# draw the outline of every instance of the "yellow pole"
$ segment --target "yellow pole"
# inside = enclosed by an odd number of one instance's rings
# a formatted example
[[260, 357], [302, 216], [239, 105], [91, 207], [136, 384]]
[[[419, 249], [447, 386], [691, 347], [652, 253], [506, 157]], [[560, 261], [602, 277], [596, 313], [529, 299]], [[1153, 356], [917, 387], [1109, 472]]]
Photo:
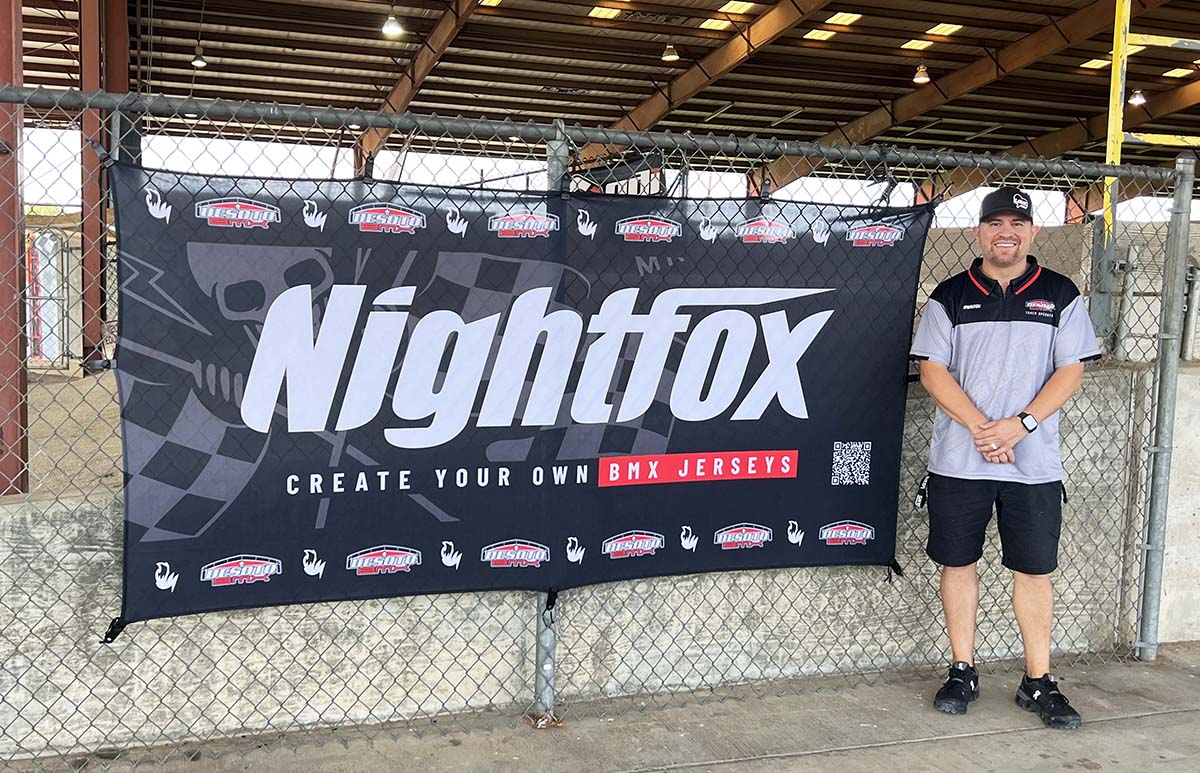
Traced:
[[[1123, 138], [1123, 116], [1125, 100], [1126, 63], [1127, 59], [1131, 0], [1115, 0], [1115, 10], [1106, 152], [1106, 164], [1119, 164], [1121, 160], [1121, 146]], [[1115, 210], [1117, 199], [1117, 178], [1106, 177], [1104, 188], [1104, 242], [1107, 248], [1114, 244]]]

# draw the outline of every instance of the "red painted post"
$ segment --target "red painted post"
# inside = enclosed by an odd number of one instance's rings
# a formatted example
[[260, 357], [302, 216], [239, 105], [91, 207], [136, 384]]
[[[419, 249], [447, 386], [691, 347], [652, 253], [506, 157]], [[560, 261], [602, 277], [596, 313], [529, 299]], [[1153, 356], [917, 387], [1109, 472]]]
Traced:
[[[24, 290], [24, 260], [25, 238], [18, 151], [23, 121], [23, 110], [20, 104], [0, 104], [0, 495], [28, 493], [27, 391]], [[22, 39], [21, 0], [0, 0], [0, 84], [22, 85]]]
[[[99, 110], [84, 110], [81, 119], [82, 130], [81, 169], [82, 173], [81, 228], [82, 250], [82, 356], [85, 362], [102, 359], [103, 325], [102, 291], [103, 273], [103, 242], [105, 222], [101, 181], [102, 165], [94, 147], [103, 141], [102, 130], [103, 119]], [[100, 91], [102, 87], [101, 50], [101, 10], [99, 2], [80, 2], [80, 57], [82, 90], [86, 92]]]

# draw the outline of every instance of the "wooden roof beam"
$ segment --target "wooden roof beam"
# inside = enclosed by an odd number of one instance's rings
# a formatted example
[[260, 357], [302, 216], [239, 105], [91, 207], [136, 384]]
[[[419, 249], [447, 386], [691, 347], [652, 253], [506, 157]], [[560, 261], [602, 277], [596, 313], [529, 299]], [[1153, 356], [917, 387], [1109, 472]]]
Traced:
[[[1115, 7], [1112, 0], [1097, 0], [1087, 6], [993, 53], [989, 53], [946, 75], [818, 138], [816, 142], [838, 145], [862, 144], [900, 124], [927, 113], [955, 99], [1040, 60], [1092, 38], [1112, 25]], [[775, 190], [810, 173], [824, 162], [803, 157], [786, 156], [775, 160], [756, 171], [750, 184], [766, 176]], [[1134, 0], [1131, 10], [1132, 17], [1164, 4], [1169, 0]]]
[[[1084, 122], [1077, 123], [1005, 149], [1002, 154], [1026, 157], [1056, 157], [1094, 141], [1104, 140], [1107, 129], [1107, 113], [1102, 113]], [[1126, 129], [1145, 124], [1188, 109], [1200, 104], [1200, 80], [1195, 80], [1168, 91], [1151, 95], [1143, 106], [1126, 106], [1122, 120]], [[935, 194], [941, 192], [947, 199], [964, 194], [986, 184], [996, 177], [995, 173], [977, 169], [961, 169], [934, 179], [932, 189]], [[1080, 188], [1078, 194], [1079, 201], [1087, 200], [1089, 195]]]
[[[674, 79], [663, 89], [650, 96], [609, 128], [616, 130], [647, 131], [664, 118], [675, 107], [695, 95], [746, 60], [759, 50], [828, 4], [829, 0], [781, 0], [777, 4], [760, 16], [745, 29], [738, 30], [723, 44]], [[580, 157], [585, 160], [611, 152], [616, 147], [595, 143], [582, 149]]]
[[[384, 99], [381, 108], [383, 112], [399, 113], [406, 110], [427, 77], [462, 29], [471, 15], [479, 6], [479, 0], [452, 0], [450, 7], [443, 13], [411, 60], [408, 66]], [[358, 142], [355, 163], [357, 174], [363, 174], [369, 160], [386, 141], [391, 131], [386, 129], [372, 128], [363, 133]]]

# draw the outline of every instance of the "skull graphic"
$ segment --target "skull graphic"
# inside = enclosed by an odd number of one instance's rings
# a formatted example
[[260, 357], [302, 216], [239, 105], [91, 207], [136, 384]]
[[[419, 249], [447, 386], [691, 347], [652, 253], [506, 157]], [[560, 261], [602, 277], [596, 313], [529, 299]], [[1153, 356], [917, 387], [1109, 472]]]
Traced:
[[241, 322], [251, 326], [256, 341], [270, 304], [288, 288], [300, 285], [312, 285], [314, 305], [323, 306], [325, 296], [335, 281], [328, 248], [190, 243], [188, 247], [188, 260], [192, 275], [199, 287], [215, 301], [222, 317], [227, 320]]

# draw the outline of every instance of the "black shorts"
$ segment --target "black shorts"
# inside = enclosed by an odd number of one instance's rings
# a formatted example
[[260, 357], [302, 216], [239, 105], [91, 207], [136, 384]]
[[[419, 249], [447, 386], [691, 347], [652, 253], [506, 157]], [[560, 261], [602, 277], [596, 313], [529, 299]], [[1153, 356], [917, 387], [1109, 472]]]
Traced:
[[986, 531], [995, 507], [1002, 546], [1003, 565], [1011, 570], [1032, 575], [1049, 574], [1056, 569], [1061, 523], [1063, 487], [1060, 481], [1038, 484], [953, 478], [930, 473], [928, 484], [928, 505], [930, 528], [926, 552], [937, 564], [954, 567], [971, 565], [981, 559]]

